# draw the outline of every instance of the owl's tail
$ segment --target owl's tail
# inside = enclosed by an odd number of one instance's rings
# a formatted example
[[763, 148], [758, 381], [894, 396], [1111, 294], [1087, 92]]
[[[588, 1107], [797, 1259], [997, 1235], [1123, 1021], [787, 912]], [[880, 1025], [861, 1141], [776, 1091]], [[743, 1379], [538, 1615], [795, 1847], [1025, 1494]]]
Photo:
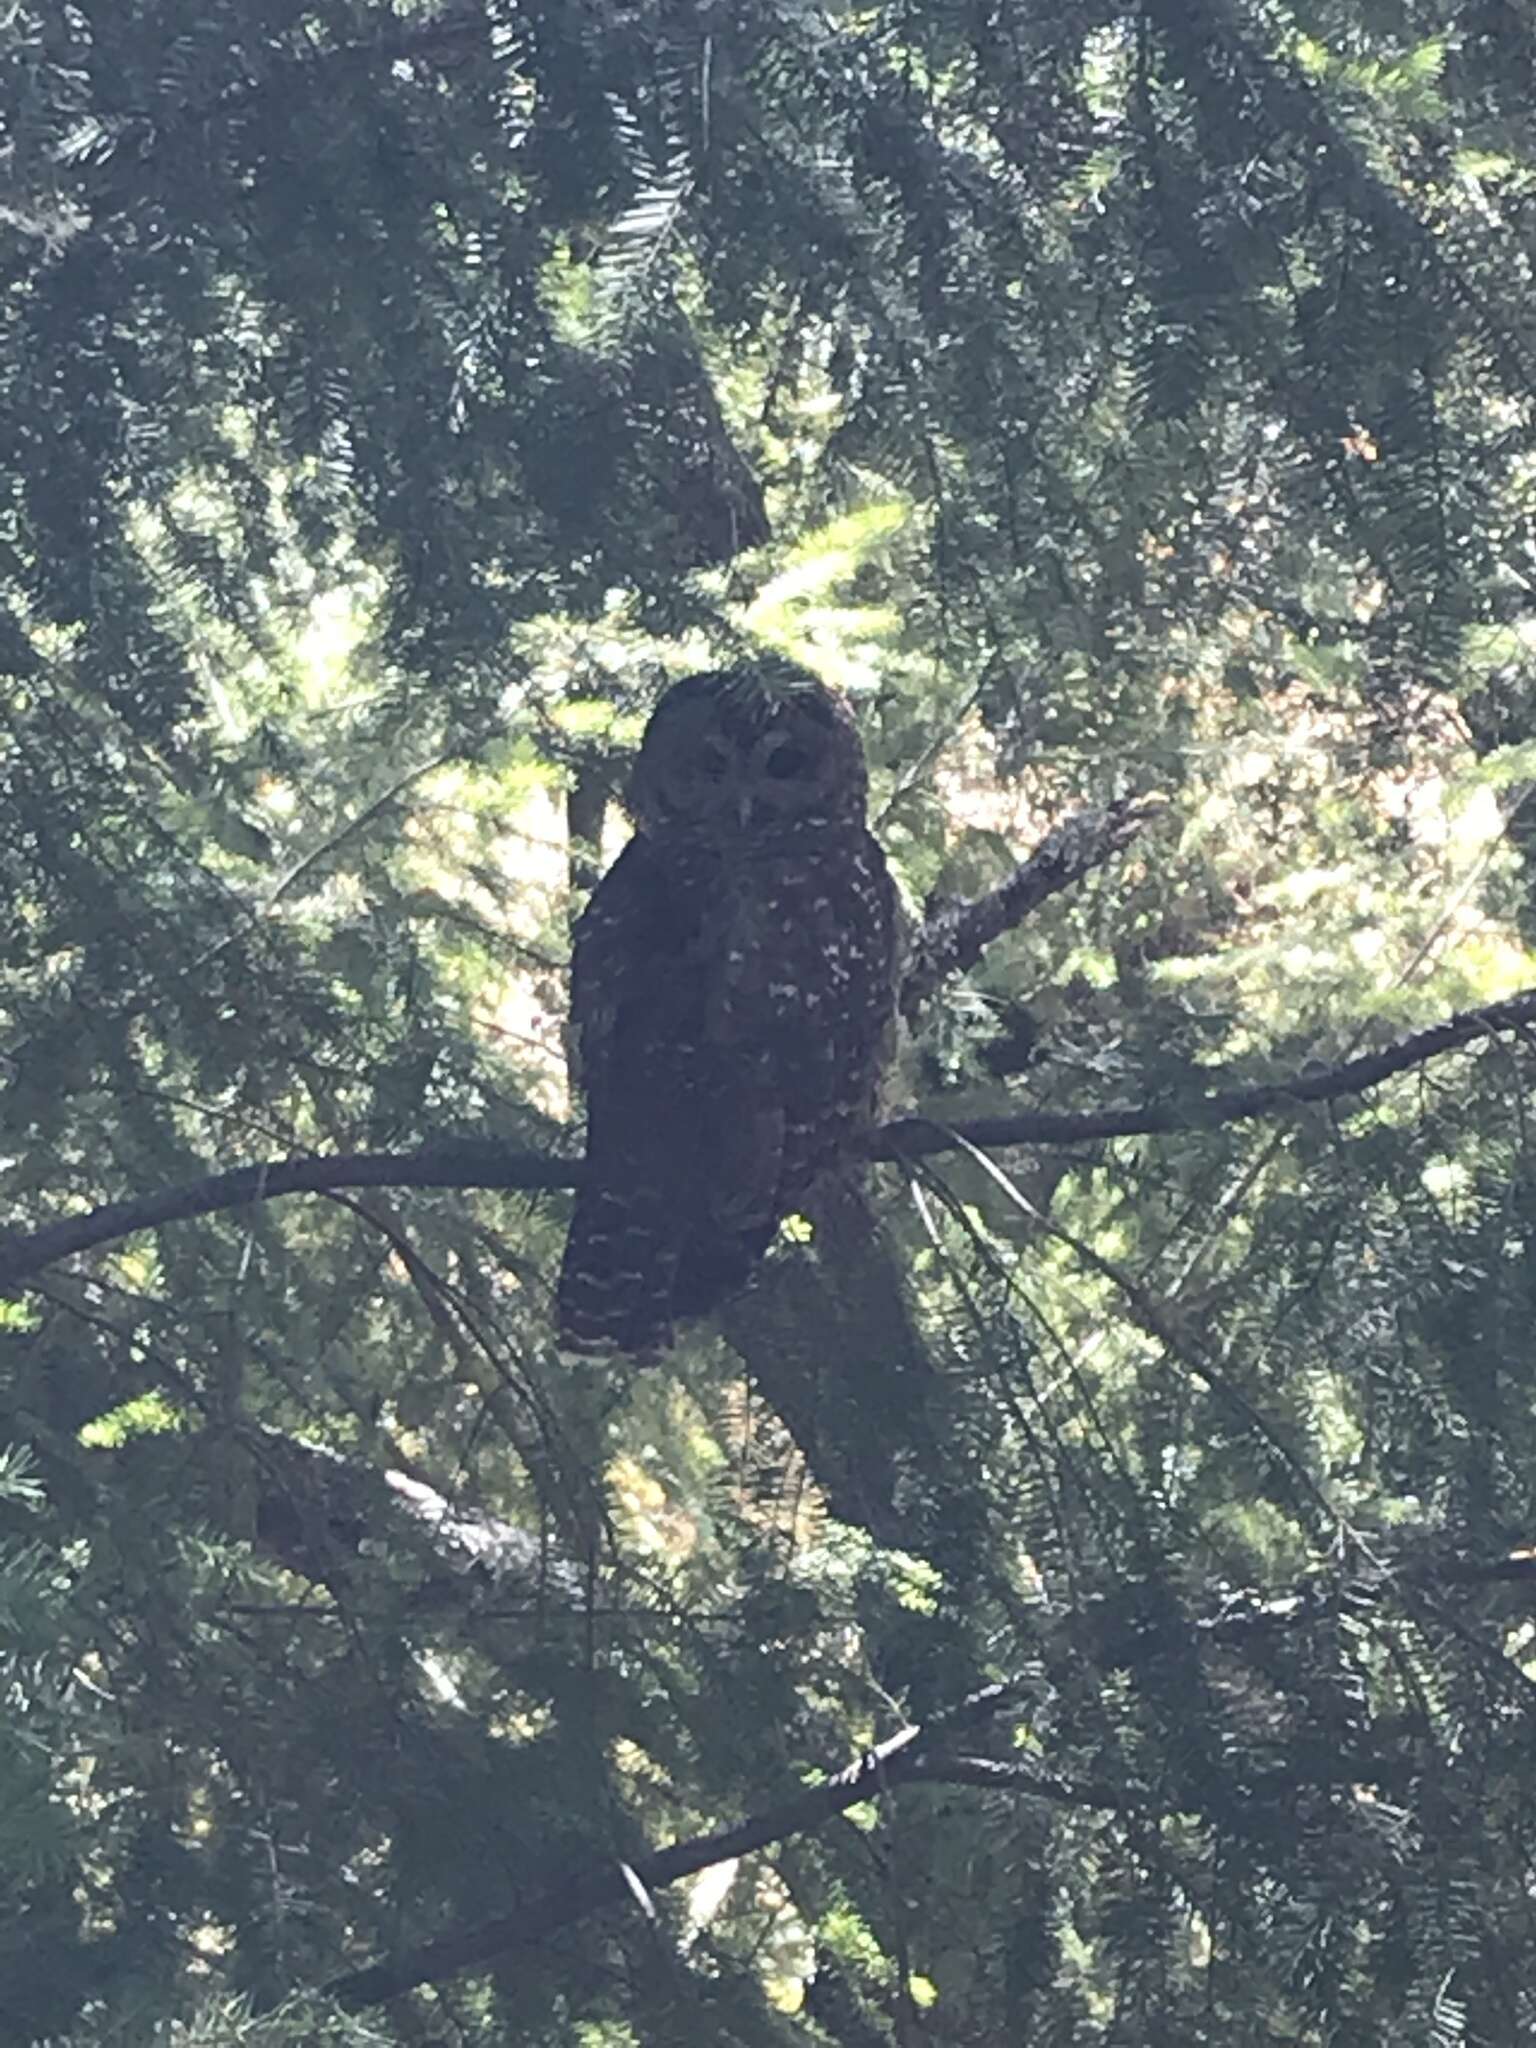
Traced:
[[579, 1196], [564, 1256], [558, 1291], [558, 1331], [563, 1347], [583, 1353], [615, 1351], [654, 1356], [672, 1347], [675, 1319], [704, 1316], [745, 1286], [773, 1231], [771, 1222], [743, 1230], [694, 1228], [679, 1242], [676, 1206], [596, 1190]]
[[557, 1309], [559, 1340], [564, 1347], [579, 1352], [619, 1351], [643, 1355], [667, 1351], [673, 1342], [673, 1290], [680, 1257], [675, 1224], [659, 1199], [644, 1199], [631, 1189], [623, 1196], [598, 1188], [579, 1194], [558, 1284]]

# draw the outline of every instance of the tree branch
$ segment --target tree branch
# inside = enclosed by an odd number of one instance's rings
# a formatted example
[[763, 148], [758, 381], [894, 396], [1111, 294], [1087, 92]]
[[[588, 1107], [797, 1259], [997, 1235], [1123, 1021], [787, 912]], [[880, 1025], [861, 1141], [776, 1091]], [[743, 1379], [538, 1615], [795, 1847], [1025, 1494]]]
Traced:
[[1007, 1761], [972, 1755], [917, 1755], [903, 1774], [905, 1781], [1012, 1791], [1063, 1805], [1121, 1811], [1129, 1810], [1137, 1803], [1133, 1792], [1102, 1780], [1069, 1780], [1029, 1762]]
[[[136, 1231], [287, 1195], [359, 1187], [399, 1187], [546, 1191], [578, 1186], [582, 1163], [570, 1157], [510, 1150], [492, 1141], [441, 1142], [410, 1153], [368, 1153], [264, 1162], [90, 1210], [31, 1231], [0, 1237], [0, 1287], [13, 1286], [67, 1256], [122, 1239]], [[1078, 1114], [1031, 1112], [947, 1124], [921, 1117], [896, 1120], [873, 1131], [863, 1145], [865, 1156], [877, 1160], [907, 1160], [964, 1148], [997, 1149], [1018, 1145], [1067, 1146], [1121, 1137], [1205, 1130], [1295, 1107], [1345, 1098], [1483, 1037], [1536, 1024], [1535, 988], [1481, 1008], [1464, 1011], [1386, 1047], [1331, 1068], [1175, 1103]]]
[[887, 1159], [921, 1157], [967, 1147], [994, 1149], [1020, 1144], [1069, 1145], [1125, 1136], [1156, 1135], [1208, 1129], [1285, 1109], [1349, 1097], [1473, 1041], [1536, 1023], [1536, 988], [1479, 1008], [1463, 1011], [1381, 1049], [1330, 1068], [1317, 1068], [1280, 1081], [1214, 1093], [1169, 1104], [1081, 1114], [1026, 1113], [947, 1124], [920, 1117], [890, 1122], [874, 1132], [865, 1149], [871, 1157]]
[[950, 906], [929, 919], [919, 935], [901, 990], [901, 1010], [909, 1019], [942, 982], [974, 966], [988, 946], [1046, 901], [1105, 863], [1125, 847], [1162, 808], [1161, 798], [1126, 798], [1107, 807], [1077, 812], [1053, 829], [1002, 885], [977, 899]]
[[[341, 2003], [355, 2009], [389, 2000], [416, 1986], [491, 1963], [513, 1949], [537, 1943], [607, 1907], [620, 1905], [716, 1864], [740, 1857], [817, 1827], [858, 1802], [896, 1785], [945, 1775], [930, 1755], [934, 1741], [983, 1724], [1005, 1708], [1014, 1696], [1014, 1688], [996, 1683], [980, 1690], [946, 1712], [906, 1728], [818, 1786], [732, 1828], [679, 1843], [627, 1863], [613, 1862], [575, 1873], [552, 1887], [533, 1893], [512, 1910], [478, 1926], [447, 1935], [333, 1981], [326, 1990]], [[1008, 1777], [1009, 1789], [1034, 1790], [1058, 1799], [1071, 1796], [1064, 1782]], [[1100, 1805], [1106, 1801], [1095, 1791], [1083, 1794], [1081, 1803]], [[963, 1782], [980, 1782], [974, 1768]], [[1114, 1792], [1114, 1803], [1125, 1804], [1124, 1795]]]
[[579, 1163], [550, 1155], [511, 1152], [488, 1142], [467, 1142], [430, 1146], [409, 1154], [370, 1153], [262, 1162], [157, 1192], [106, 1205], [25, 1234], [0, 1239], [0, 1286], [26, 1277], [64, 1257], [167, 1222], [185, 1220], [289, 1194], [366, 1187], [555, 1189], [573, 1187], [579, 1178]]
[[[1021, 1696], [1017, 1683], [988, 1685], [922, 1724], [909, 1726], [821, 1784], [731, 1828], [671, 1845], [626, 1863], [614, 1860], [579, 1871], [544, 1889], [530, 1892], [510, 1911], [330, 1981], [329, 1995], [352, 2009], [383, 2003], [415, 1987], [498, 1962], [511, 1952], [548, 1939], [605, 1909], [634, 1902], [648, 1906], [648, 1894], [712, 1866], [744, 1856], [817, 1828], [861, 1801], [909, 1784], [939, 1784], [1009, 1792], [1072, 1807], [1127, 1813], [1146, 1803], [1136, 1786], [1096, 1777], [1068, 1778], [1028, 1758], [998, 1758], [944, 1750], [945, 1740], [988, 1723]], [[1250, 1797], [1293, 1809], [1298, 1788], [1358, 1778], [1389, 1780], [1396, 1767], [1391, 1756], [1343, 1749], [1329, 1752], [1320, 1771], [1285, 1768], [1247, 1774], [1244, 1787]], [[1211, 1621], [1215, 1631], [1295, 1623], [1297, 1601], [1288, 1597]], [[1489, 1565], [1451, 1560], [1451, 1575], [1489, 1576], [1528, 1559], [1523, 1551]], [[1300, 1604], [1315, 1619], [1325, 1610], [1306, 1596]], [[1341, 1586], [1335, 1583], [1326, 1611], [1336, 1613]]]
[[[361, 1187], [439, 1187], [541, 1190], [574, 1187], [580, 1179], [579, 1162], [508, 1150], [488, 1141], [457, 1141], [427, 1146], [412, 1154], [361, 1154], [260, 1163], [156, 1193], [106, 1205], [27, 1234], [0, 1232], [0, 1288], [26, 1277], [60, 1259], [148, 1228], [294, 1193]], [[909, 1014], [940, 980], [973, 964], [987, 944], [1050, 896], [1110, 858], [1150, 814], [1146, 804], [1123, 803], [1102, 811], [1082, 811], [1058, 826], [997, 891], [943, 911], [922, 930], [902, 992], [902, 1005]], [[279, 894], [295, 879], [291, 873], [279, 887]]]

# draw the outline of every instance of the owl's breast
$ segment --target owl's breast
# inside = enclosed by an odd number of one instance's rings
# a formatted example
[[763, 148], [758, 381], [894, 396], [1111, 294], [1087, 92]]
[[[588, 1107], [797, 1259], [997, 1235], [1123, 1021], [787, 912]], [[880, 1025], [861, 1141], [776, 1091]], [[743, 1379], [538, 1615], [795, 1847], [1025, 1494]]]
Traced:
[[757, 853], [724, 865], [699, 924], [698, 944], [708, 986], [707, 1035], [717, 1043], [757, 1048], [765, 1067], [818, 1095], [827, 1091], [833, 1074], [864, 1058], [871, 981], [889, 985], [894, 928], [883, 865], [876, 874], [858, 847], [819, 851], [794, 845]]

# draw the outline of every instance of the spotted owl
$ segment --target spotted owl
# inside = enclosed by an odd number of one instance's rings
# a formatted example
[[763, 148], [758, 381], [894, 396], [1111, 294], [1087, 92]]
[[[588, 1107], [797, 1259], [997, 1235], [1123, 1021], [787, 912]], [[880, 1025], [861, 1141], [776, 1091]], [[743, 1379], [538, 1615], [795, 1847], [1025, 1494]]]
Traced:
[[599, 884], [575, 932], [572, 1014], [588, 1116], [587, 1159], [558, 1288], [561, 1339], [572, 1348], [654, 1352], [669, 1344], [675, 1319], [703, 1314], [744, 1284], [778, 1226], [871, 1114], [879, 1065], [895, 1007], [897, 904], [884, 856], [865, 825], [867, 778], [861, 742], [846, 702], [807, 672], [768, 656], [735, 668], [685, 677], [664, 695], [645, 731], [629, 789], [635, 835]]

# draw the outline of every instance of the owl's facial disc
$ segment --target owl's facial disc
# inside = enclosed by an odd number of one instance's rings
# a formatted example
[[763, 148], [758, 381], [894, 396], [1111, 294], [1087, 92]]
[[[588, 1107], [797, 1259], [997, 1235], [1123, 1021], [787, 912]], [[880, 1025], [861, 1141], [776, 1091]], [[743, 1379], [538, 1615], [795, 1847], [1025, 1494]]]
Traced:
[[766, 688], [731, 673], [686, 679], [661, 702], [646, 732], [630, 792], [638, 821], [652, 828], [682, 829], [726, 842], [767, 832], [775, 836], [803, 821], [812, 824], [863, 812], [865, 784], [862, 751], [850, 719], [831, 693], [811, 679], [800, 679], [793, 688]]

